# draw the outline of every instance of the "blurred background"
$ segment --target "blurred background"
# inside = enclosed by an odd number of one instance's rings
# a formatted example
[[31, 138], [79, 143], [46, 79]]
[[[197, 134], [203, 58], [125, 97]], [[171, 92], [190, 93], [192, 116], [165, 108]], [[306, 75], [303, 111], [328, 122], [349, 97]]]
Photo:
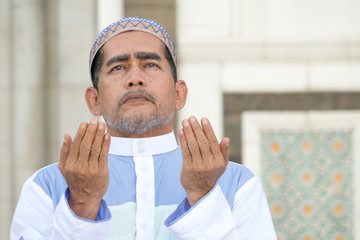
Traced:
[[125, 16], [137, 16], [153, 19], [165, 27], [176, 42], [179, 59], [179, 78], [186, 80], [189, 90], [187, 105], [177, 116], [177, 122], [191, 115], [210, 118], [218, 138], [226, 136], [231, 138], [231, 160], [248, 166], [262, 179], [279, 239], [328, 239], [341, 240], [360, 239], [360, 133], [360, 0], [152, 0], [0, 0], [0, 66], [1, 142], [0, 179], [2, 183], [0, 194], [0, 239], [8, 239], [11, 219], [24, 181], [40, 168], [57, 161], [64, 133], [74, 134], [80, 122], [91, 120], [84, 98], [85, 88], [91, 85], [88, 67], [89, 51], [98, 33], [109, 24]]

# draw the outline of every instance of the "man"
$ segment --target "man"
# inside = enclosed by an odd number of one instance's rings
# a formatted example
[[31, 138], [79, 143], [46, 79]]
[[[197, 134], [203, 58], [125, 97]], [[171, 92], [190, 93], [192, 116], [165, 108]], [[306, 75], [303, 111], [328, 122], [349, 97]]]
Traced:
[[152, 21], [139, 18], [125, 18], [109, 26], [97, 37], [90, 54], [90, 69], [94, 86], [86, 90], [85, 98], [90, 112], [105, 119], [106, 125], [95, 119], [81, 124], [73, 141], [69, 135], [65, 135], [59, 163], [44, 168], [35, 173], [24, 185], [14, 216], [11, 232], [11, 239], [262, 239], [276, 239], [275, 233], [265, 196], [260, 181], [245, 167], [228, 161], [229, 149], [229, 138], [224, 138], [219, 144], [208, 120], [204, 118], [199, 122], [195, 117], [185, 118], [179, 131], [180, 149], [176, 144], [171, 121], [175, 110], [183, 109], [187, 95], [187, 88], [184, 81], [176, 80], [176, 54], [175, 47], [170, 37], [160, 25]]

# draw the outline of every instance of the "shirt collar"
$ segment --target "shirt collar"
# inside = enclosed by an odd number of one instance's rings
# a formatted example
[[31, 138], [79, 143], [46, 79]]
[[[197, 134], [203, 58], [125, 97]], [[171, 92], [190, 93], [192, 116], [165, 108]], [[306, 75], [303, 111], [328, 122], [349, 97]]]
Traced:
[[169, 133], [164, 135], [154, 137], [144, 138], [129, 138], [115, 137], [111, 137], [111, 142], [109, 152], [109, 154], [117, 155], [130, 156], [146, 156], [165, 153], [173, 150], [177, 148], [177, 144], [173, 130]]

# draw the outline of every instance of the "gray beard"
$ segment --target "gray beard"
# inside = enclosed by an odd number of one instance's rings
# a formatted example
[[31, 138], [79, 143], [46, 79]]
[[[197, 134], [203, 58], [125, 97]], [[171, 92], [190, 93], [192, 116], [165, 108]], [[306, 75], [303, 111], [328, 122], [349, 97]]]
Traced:
[[119, 132], [126, 136], [127, 135], [133, 134], [137, 135], [142, 136], [148, 133], [153, 129], [164, 126], [169, 123], [174, 113], [174, 110], [171, 111], [166, 118], [162, 119], [159, 114], [155, 109], [150, 115], [151, 116], [146, 116], [140, 113], [135, 116], [131, 117], [125, 117], [120, 115], [115, 112], [109, 115], [103, 115], [105, 121], [109, 127]]
[[[119, 132], [124, 136], [131, 135], [135, 135], [142, 136], [148, 133], [152, 130], [157, 128], [162, 127], [169, 123], [172, 118], [174, 114], [174, 109], [172, 106], [163, 118], [159, 115], [158, 109], [163, 109], [164, 107], [160, 105], [154, 111], [149, 114], [146, 114], [139, 112], [131, 116], [126, 116], [118, 114], [120, 109], [122, 100], [130, 94], [127, 94], [118, 100], [114, 109], [110, 114], [109, 112], [105, 113], [103, 111], [103, 117], [108, 127], [115, 130]], [[155, 105], [155, 99], [150, 95], [144, 91], [139, 91], [140, 92], [148, 96]], [[175, 98], [173, 104], [175, 104]]]

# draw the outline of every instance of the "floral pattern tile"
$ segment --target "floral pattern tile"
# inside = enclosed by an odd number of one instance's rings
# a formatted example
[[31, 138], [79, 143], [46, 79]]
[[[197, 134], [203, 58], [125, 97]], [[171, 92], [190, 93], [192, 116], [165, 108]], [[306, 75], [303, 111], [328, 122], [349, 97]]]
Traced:
[[352, 129], [330, 130], [310, 130], [306, 129], [301, 130], [284, 129], [280, 130], [262, 129], [261, 134], [261, 157], [262, 179], [279, 240], [321, 240], [325, 239], [332, 240], [348, 240], [353, 239], [353, 199], [354, 195], [353, 180]]

